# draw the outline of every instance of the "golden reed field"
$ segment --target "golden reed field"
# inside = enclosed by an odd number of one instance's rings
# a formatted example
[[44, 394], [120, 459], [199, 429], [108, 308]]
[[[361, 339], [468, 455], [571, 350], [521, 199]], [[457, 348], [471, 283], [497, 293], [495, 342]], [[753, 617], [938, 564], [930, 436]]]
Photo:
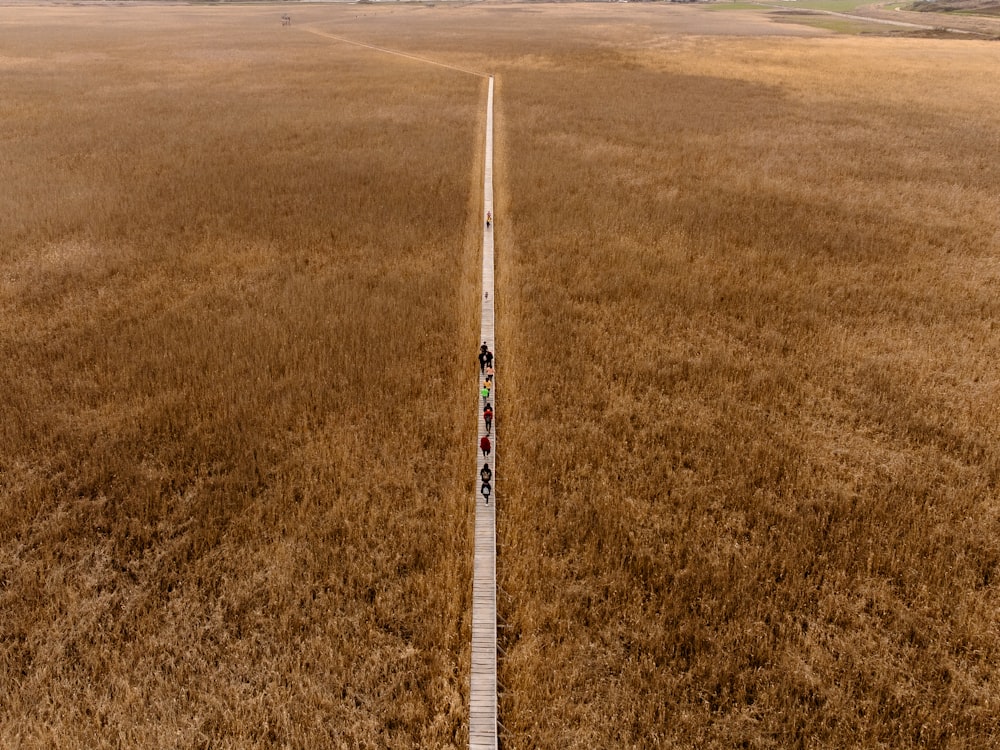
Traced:
[[986, 748], [1000, 743], [999, 433], [1000, 145], [1000, 46], [979, 40], [848, 37], [772, 21], [767, 12], [648, 5], [393, 5], [183, 7], [8, 7], [0, 24], [0, 352], [0, 747], [461, 748], [466, 737], [484, 78], [315, 35], [309, 29], [497, 75], [497, 225], [500, 403], [501, 716], [504, 748]]
[[86, 9], [10, 10], [0, 38], [3, 93], [0, 282], [3, 391], [0, 397], [0, 747], [404, 747], [457, 745], [465, 731], [472, 540], [468, 506], [475, 413], [462, 400], [477, 346], [479, 147], [485, 85], [480, 79], [402, 60], [387, 61], [306, 33], [283, 33], [276, 10]]

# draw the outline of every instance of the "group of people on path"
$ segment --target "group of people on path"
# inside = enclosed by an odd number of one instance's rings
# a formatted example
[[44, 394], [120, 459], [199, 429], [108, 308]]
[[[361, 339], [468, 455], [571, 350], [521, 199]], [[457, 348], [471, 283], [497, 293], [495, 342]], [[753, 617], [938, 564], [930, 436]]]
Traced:
[[[483, 399], [483, 417], [486, 433], [480, 440], [480, 446], [484, 459], [488, 459], [492, 447], [490, 438], [493, 416], [493, 409], [490, 403], [490, 399], [495, 371], [494, 366], [494, 356], [484, 340], [480, 350], [479, 357], [481, 373], [485, 377], [479, 393]], [[481, 493], [488, 504], [491, 489], [492, 472], [487, 461], [484, 462], [480, 475], [482, 480]]]

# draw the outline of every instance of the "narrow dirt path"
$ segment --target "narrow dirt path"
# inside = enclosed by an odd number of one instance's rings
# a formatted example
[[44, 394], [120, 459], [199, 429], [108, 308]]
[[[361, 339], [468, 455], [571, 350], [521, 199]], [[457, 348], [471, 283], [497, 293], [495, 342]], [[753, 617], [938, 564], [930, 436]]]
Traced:
[[485, 73], [445, 63], [436, 60], [399, 51], [360, 42], [309, 27], [301, 27], [301, 30], [310, 33], [339, 42], [405, 58], [424, 63], [433, 65], [484, 78], [490, 77]]

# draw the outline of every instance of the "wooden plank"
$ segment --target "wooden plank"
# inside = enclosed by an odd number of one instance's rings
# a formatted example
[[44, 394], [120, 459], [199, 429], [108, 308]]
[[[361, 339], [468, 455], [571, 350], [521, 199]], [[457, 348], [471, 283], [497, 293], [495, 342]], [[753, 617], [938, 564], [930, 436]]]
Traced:
[[[480, 493], [480, 472], [484, 459], [478, 449], [475, 471], [475, 534], [472, 616], [472, 667], [470, 683], [470, 750], [497, 750], [496, 633], [495, 516], [497, 477], [496, 471], [497, 437], [494, 429], [491, 435], [491, 453], [485, 460], [493, 474], [490, 501], [486, 502]], [[494, 301], [493, 226], [486, 227], [484, 215], [483, 254], [480, 338], [496, 356]], [[484, 212], [493, 213], [492, 160], [493, 156], [493, 77], [488, 84], [484, 188]], [[490, 400], [494, 410], [494, 426], [497, 418], [497, 374], [495, 374]], [[486, 433], [481, 411], [482, 404], [479, 400], [477, 442]]]

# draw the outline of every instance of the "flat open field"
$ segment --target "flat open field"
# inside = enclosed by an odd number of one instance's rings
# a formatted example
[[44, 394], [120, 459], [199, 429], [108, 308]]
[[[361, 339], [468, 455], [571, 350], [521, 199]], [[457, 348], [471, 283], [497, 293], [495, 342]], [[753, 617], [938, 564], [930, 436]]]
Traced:
[[516, 747], [647, 747], [754, 748], [992, 747], [998, 744], [1000, 515], [998, 286], [1000, 282], [1000, 128], [991, 103], [1000, 100], [1000, 48], [986, 43], [900, 40], [672, 38], [613, 51], [584, 43], [553, 58], [504, 68], [498, 87], [504, 165], [497, 239], [505, 375], [500, 530], [505, 629], [501, 715]]
[[367, 54], [307, 33], [284, 34], [274, 10], [10, 9], [1, 30], [0, 347], [0, 747], [400, 747], [461, 745], [466, 728], [471, 545], [468, 493], [474, 413], [460, 400], [476, 350], [481, 127], [484, 81], [450, 70]]
[[691, 747], [986, 747], [998, 744], [999, 380], [1000, 196], [999, 47], [975, 41], [846, 38], [773, 21], [762, 13], [657, 5], [284, 5], [269, 7], [10, 7], [0, 25], [0, 353], [0, 745], [12, 747], [462, 747], [466, 736], [481, 141], [485, 82], [481, 77], [312, 35], [306, 27], [497, 76], [498, 347], [503, 384], [499, 567], [503, 619], [500, 712], [506, 748]]

